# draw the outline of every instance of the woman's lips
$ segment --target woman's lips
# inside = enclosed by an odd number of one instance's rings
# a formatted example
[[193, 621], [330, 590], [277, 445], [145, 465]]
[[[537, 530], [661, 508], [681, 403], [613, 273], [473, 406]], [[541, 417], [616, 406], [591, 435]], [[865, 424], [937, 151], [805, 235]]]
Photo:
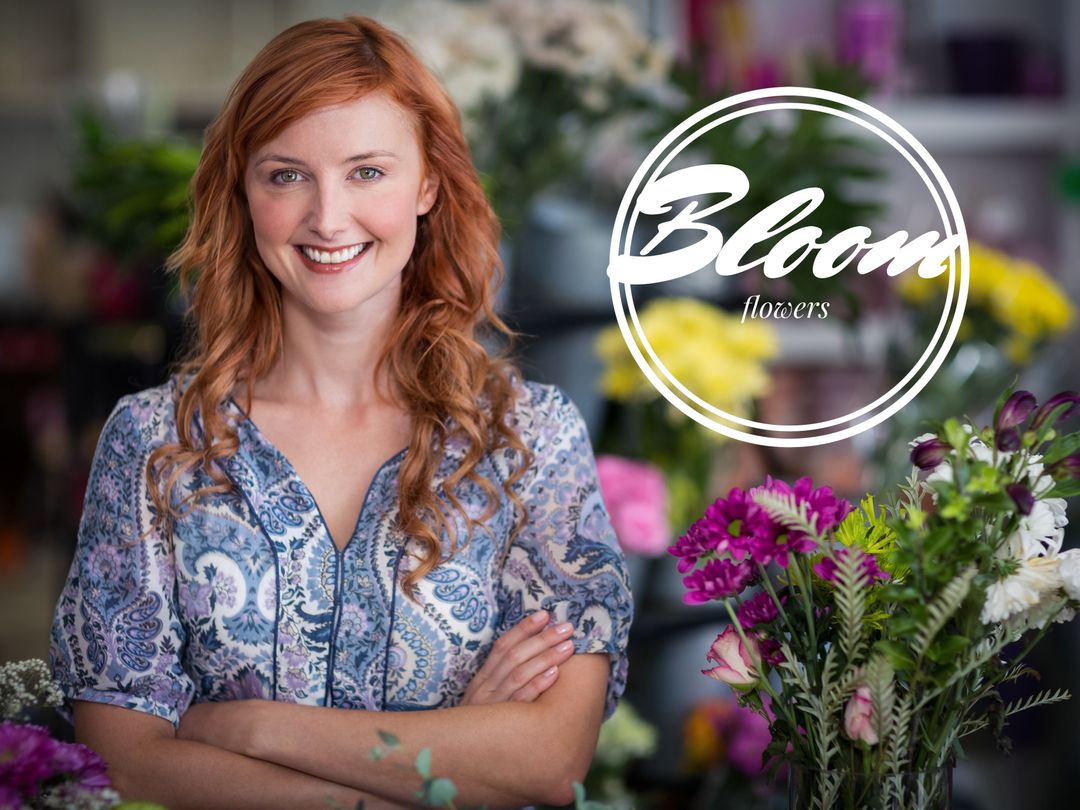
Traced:
[[371, 243], [364, 243], [364, 248], [355, 256], [351, 259], [337, 263], [330, 263], [326, 264], [314, 261], [307, 256], [299, 246], [294, 247], [302, 262], [310, 271], [321, 274], [335, 274], [344, 272], [350, 269], [355, 265], [366, 255]]

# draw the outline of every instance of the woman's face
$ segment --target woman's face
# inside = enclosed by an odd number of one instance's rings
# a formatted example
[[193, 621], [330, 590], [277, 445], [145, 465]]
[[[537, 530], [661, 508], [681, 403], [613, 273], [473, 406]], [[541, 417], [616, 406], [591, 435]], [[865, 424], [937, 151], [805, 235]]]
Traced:
[[245, 174], [245, 187], [258, 252], [269, 270], [280, 281], [287, 310], [297, 307], [311, 315], [369, 318], [388, 309], [396, 312], [400, 296], [401, 274], [414, 249], [417, 217], [426, 213], [435, 201], [437, 183], [424, 176], [420, 147], [406, 112], [382, 93], [372, 93], [352, 102], [320, 109], [298, 121], [251, 154]]

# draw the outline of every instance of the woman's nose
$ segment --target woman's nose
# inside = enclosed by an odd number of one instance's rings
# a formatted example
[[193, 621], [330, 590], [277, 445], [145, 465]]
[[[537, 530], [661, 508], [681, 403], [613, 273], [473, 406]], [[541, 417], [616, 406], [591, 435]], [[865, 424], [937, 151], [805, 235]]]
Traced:
[[313, 197], [307, 223], [310, 230], [321, 239], [327, 242], [332, 242], [334, 237], [347, 229], [349, 220], [348, 202], [344, 190], [337, 188], [333, 183], [320, 185]]

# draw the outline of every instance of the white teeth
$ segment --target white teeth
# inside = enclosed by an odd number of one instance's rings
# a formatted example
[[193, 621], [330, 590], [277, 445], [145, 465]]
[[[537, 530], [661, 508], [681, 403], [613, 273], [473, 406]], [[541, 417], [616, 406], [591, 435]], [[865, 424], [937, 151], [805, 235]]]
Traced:
[[335, 264], [352, 259], [364, 250], [368, 243], [362, 243], [347, 248], [331, 252], [317, 250], [306, 246], [301, 246], [301, 249], [305, 256], [314, 261], [325, 264]]

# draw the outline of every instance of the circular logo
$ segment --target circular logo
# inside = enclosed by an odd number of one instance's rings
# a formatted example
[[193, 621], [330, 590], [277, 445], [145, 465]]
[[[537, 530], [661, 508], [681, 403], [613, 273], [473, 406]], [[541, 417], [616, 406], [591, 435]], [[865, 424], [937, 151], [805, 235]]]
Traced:
[[[679, 411], [702, 425], [736, 440], [776, 447], [806, 447], [846, 439], [879, 424], [898, 412], [924, 388], [947, 357], [962, 321], [969, 280], [969, 256], [965, 226], [954, 194], [939, 166], [923, 146], [897, 121], [866, 103], [838, 93], [803, 87], [777, 87], [752, 91], [726, 98], [696, 113], [673, 130], [652, 151], [634, 175], [617, 213], [611, 244], [608, 270], [616, 318], [629, 350], [654, 387]], [[748, 419], [714, 406], [674, 377], [658, 355], [641, 326], [633, 296], [634, 286], [668, 281], [702, 271], [713, 262], [718, 275], [729, 276], [760, 269], [766, 279], [781, 278], [816, 249], [812, 272], [820, 279], [842, 277], [846, 267], [858, 258], [858, 273], [885, 272], [890, 276], [912, 271], [925, 280], [947, 273], [945, 303], [932, 336], [914, 363], [890, 389], [843, 415], [801, 424], [774, 424]], [[824, 243], [814, 242], [819, 228], [802, 227], [780, 236], [797, 221], [810, 215], [824, 197], [820, 188], [798, 190], [746, 220], [734, 233], [724, 234], [705, 218], [745, 197], [750, 179], [736, 166], [717, 164], [683, 166], [694, 145], [717, 128], [750, 115], [781, 112], [826, 114], [876, 135], [908, 163], [927, 190], [942, 228], [910, 239], [904, 230], [872, 241], [870, 227], [847, 228]], [[642, 234], [634, 234], [641, 216], [665, 216], [645, 247], [636, 247]], [[675, 232], [688, 232], [695, 238], [691, 245], [663, 254], [652, 250]], [[780, 237], [766, 257], [744, 262], [749, 247]], [[702, 199], [720, 194], [720, 201], [700, 208]]]

